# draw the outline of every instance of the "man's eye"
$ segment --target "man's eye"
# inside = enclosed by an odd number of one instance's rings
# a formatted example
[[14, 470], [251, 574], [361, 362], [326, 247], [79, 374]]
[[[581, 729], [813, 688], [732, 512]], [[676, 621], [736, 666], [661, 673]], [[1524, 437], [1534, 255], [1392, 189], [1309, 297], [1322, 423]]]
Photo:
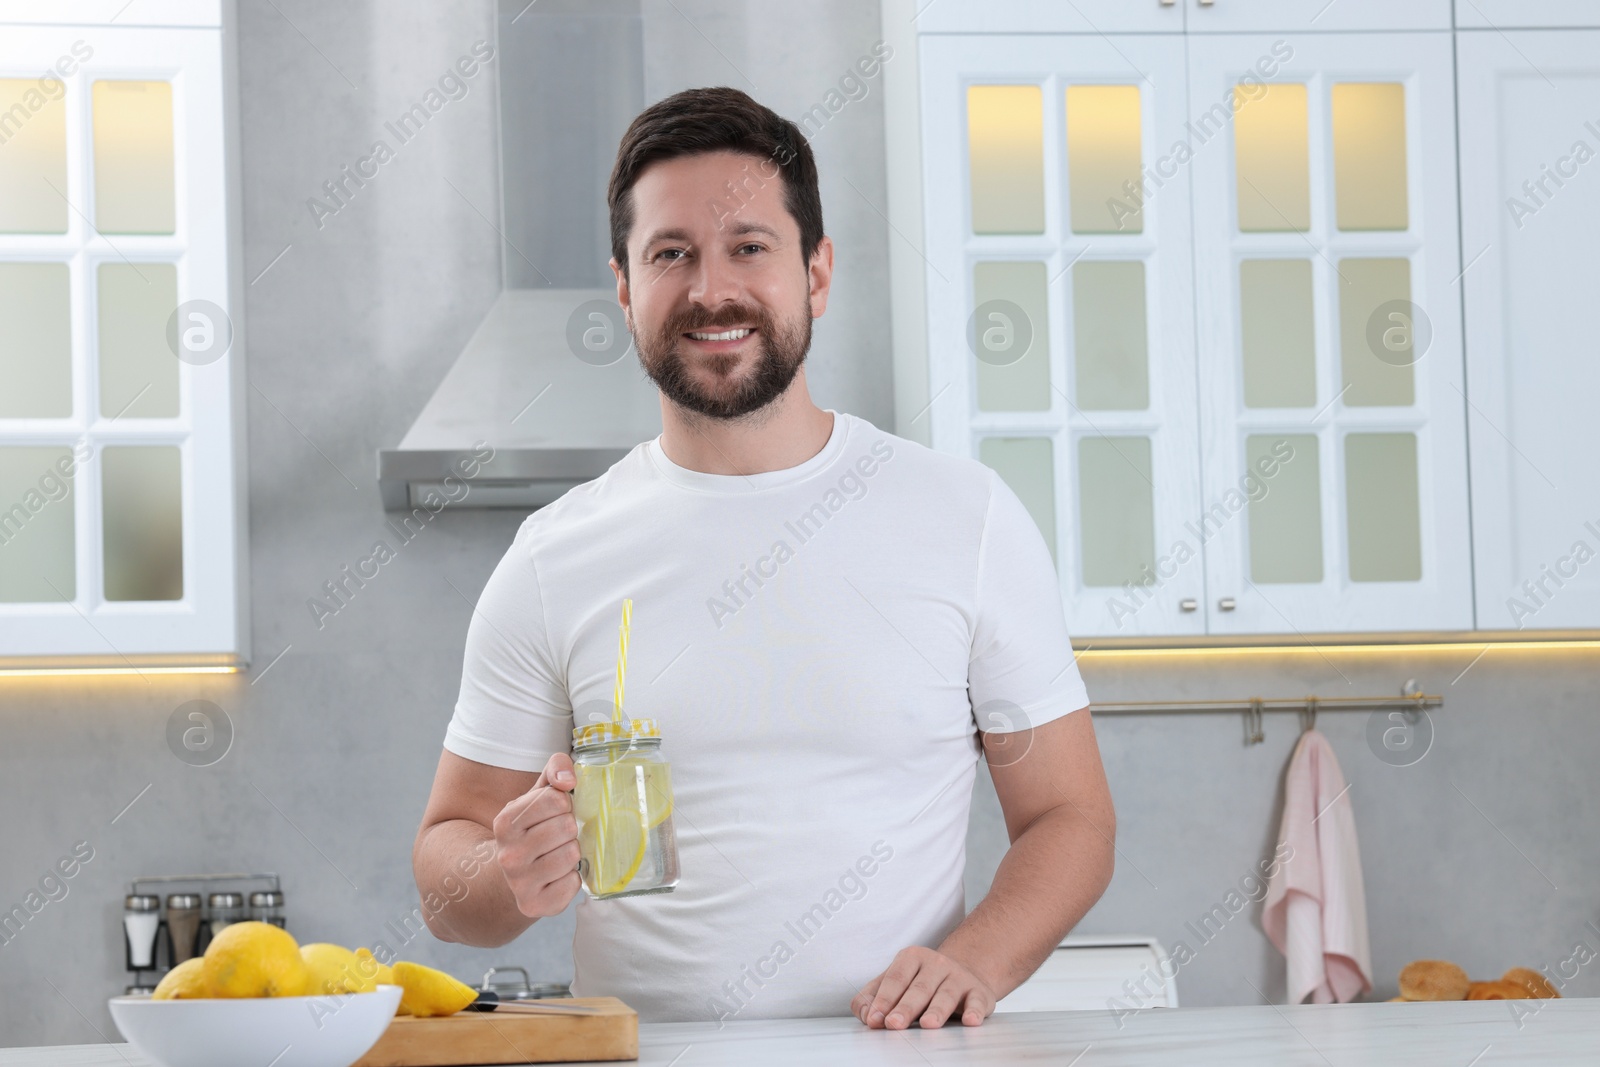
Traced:
[[659, 260], [664, 256], [679, 254], [682, 254], [682, 250], [678, 249], [664, 249], [657, 253], [654, 258]]
[[762, 250], [762, 246], [756, 243], [751, 243], [745, 245], [740, 248], [740, 251], [744, 251], [752, 249], [759, 251]]

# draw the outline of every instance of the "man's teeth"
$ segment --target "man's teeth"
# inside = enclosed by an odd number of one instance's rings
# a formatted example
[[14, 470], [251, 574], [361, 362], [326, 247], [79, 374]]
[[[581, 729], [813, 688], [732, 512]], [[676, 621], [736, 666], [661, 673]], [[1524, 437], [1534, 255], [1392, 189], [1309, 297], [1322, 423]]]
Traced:
[[737, 329], [718, 333], [691, 332], [690, 336], [696, 340], [707, 341], [725, 341], [741, 339], [751, 333], [751, 329]]

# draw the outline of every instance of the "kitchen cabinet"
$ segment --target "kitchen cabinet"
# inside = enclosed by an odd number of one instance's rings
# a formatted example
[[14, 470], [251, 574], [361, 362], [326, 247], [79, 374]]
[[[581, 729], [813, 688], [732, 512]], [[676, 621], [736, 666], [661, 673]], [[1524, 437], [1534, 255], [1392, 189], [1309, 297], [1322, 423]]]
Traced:
[[1464, 117], [1460, 134], [1465, 313], [1478, 628], [1494, 630], [1557, 630], [1600, 626], [1600, 434], [1593, 408], [1600, 391], [1600, 360], [1595, 359], [1600, 321], [1594, 290], [1600, 260], [1600, 30], [1513, 31], [1460, 33], [1458, 48], [1460, 107]]
[[[1210, 634], [1471, 629], [1473, 622], [1460, 320], [1451, 38], [1448, 33], [1191, 36], [1188, 42], [1191, 110], [1214, 120], [1220, 134], [1194, 151], [1194, 184], [1203, 512], [1190, 539], [1204, 548]], [[1262, 58], [1281, 60], [1281, 74], [1260, 79]]]
[[1600, 5], [1591, 0], [1456, 0], [1456, 26], [1461, 29], [1503, 30], [1517, 28], [1600, 27]]
[[1190, 8], [1187, 18], [1188, 33], [1386, 31], [1419, 30], [1449, 30], [1452, 26], [1450, 0], [1256, 0], [1183, 0]]
[[1175, 543], [1199, 508], [1188, 170], [1178, 166], [1162, 177], [1152, 170], [1185, 131], [1184, 43], [1180, 35], [1099, 36], [925, 36], [921, 44], [927, 256], [931, 438], [934, 448], [980, 459], [999, 470], [1033, 514], [1055, 556], [1062, 593], [1078, 633], [1203, 634], [1203, 570], [1196, 561], [1158, 578], [1159, 547]]
[[115, 4], [23, 12], [9, 5], [0, 23], [0, 239], [0, 382], [0, 649], [6, 666], [216, 665], [236, 662], [246, 644], [243, 596], [242, 375], [236, 331], [240, 294], [234, 130], [225, 118], [233, 97], [228, 68], [231, 8], [189, 0], [142, 5], [137, 26], [111, 25]]
[[1186, 0], [1074, 0], [1068, 4], [1057, 0], [913, 0], [907, 12], [918, 33], [1079, 33], [1182, 32]]

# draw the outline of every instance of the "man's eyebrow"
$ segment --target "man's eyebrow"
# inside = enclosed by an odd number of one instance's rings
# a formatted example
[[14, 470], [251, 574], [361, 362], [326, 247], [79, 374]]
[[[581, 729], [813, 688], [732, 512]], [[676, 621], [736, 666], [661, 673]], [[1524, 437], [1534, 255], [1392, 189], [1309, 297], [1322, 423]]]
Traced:
[[[751, 234], [763, 234], [775, 240], [781, 239], [781, 235], [770, 226], [751, 220], [740, 220], [728, 230], [734, 236], [745, 236]], [[655, 231], [646, 241], [644, 248], [661, 241], [679, 241], [688, 242], [692, 240], [691, 235], [686, 230], [679, 228], [666, 228]]]

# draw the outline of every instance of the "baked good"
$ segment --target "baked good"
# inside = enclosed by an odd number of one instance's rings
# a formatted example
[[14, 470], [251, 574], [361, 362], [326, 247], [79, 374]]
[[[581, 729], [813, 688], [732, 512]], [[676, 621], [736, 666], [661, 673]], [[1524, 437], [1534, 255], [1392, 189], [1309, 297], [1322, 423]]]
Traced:
[[1399, 974], [1399, 994], [1408, 1001], [1449, 1001], [1465, 999], [1472, 983], [1465, 971], [1454, 963], [1440, 960], [1417, 960], [1406, 965]]
[[1524, 988], [1531, 998], [1547, 999], [1560, 997], [1560, 993], [1544, 975], [1532, 969], [1523, 967], [1512, 967], [1502, 977], [1502, 981], [1516, 984]]
[[1530, 999], [1530, 994], [1524, 986], [1512, 981], [1500, 980], [1472, 981], [1466, 996], [1466, 1000], [1507, 1000]]

